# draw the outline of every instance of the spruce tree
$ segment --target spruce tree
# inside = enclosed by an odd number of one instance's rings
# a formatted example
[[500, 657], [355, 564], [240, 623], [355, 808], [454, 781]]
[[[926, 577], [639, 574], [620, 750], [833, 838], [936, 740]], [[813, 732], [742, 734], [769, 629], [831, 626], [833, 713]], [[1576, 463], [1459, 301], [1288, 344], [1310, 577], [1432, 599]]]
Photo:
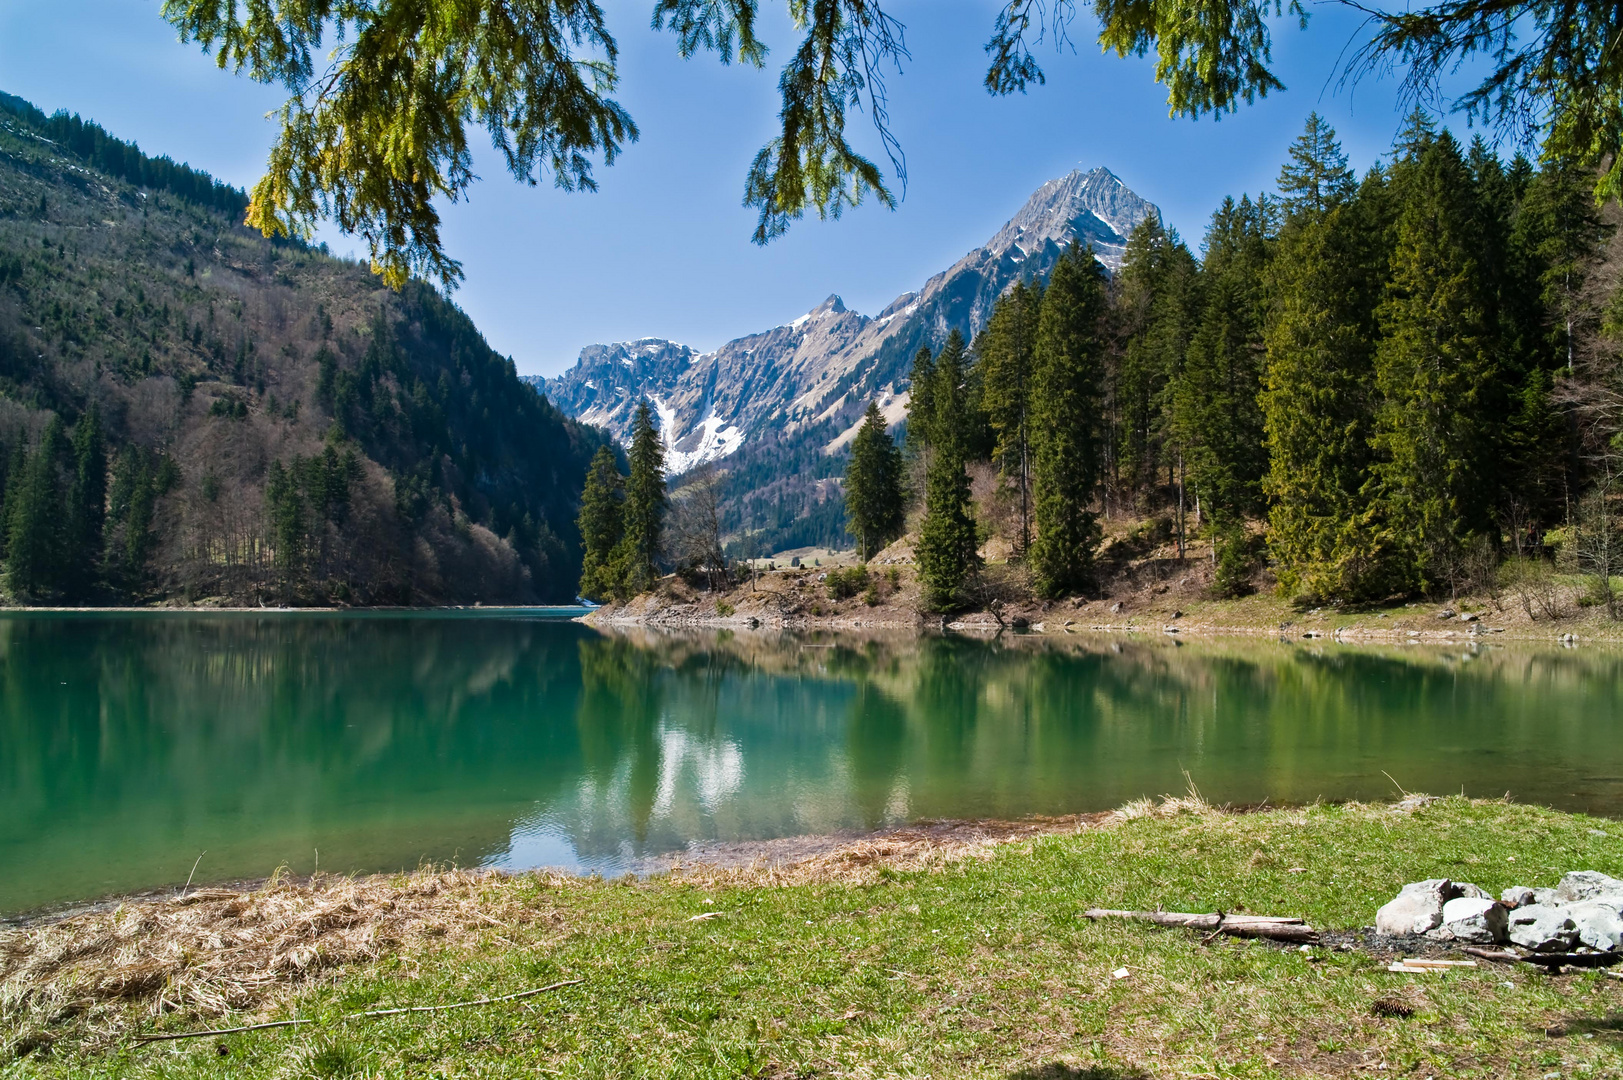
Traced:
[[932, 427], [934, 422], [936, 361], [930, 349], [926, 346], [921, 348], [915, 356], [909, 375], [910, 394], [905, 445], [909, 453], [916, 458], [927, 458], [932, 439]]
[[[1245, 545], [1244, 522], [1262, 510], [1261, 480], [1267, 469], [1262, 412], [1258, 399], [1262, 386], [1263, 275], [1271, 255], [1277, 228], [1275, 207], [1269, 200], [1244, 197], [1238, 203], [1228, 198], [1215, 214], [1207, 237], [1201, 322], [1191, 340], [1182, 372], [1176, 381], [1174, 430], [1185, 453], [1205, 524], [1224, 550]], [[1220, 567], [1220, 588], [1232, 590], [1246, 574], [1243, 561]]]
[[1428, 126], [1412, 122], [1393, 172], [1396, 225], [1390, 278], [1379, 314], [1383, 334], [1375, 355], [1377, 382], [1383, 401], [1378, 414], [1372, 482], [1385, 543], [1395, 553], [1394, 576], [1407, 590], [1454, 583], [1463, 540], [1489, 532], [1495, 495], [1494, 432], [1489, 424], [1502, 375], [1494, 350], [1496, 338], [1478, 256], [1477, 208], [1471, 175], [1452, 135], [1430, 133]]
[[1266, 279], [1274, 310], [1266, 331], [1266, 378], [1262, 399], [1270, 466], [1263, 486], [1269, 501], [1269, 545], [1283, 593], [1315, 600], [1372, 598], [1392, 592], [1386, 560], [1368, 518], [1368, 481], [1377, 397], [1372, 359], [1378, 332], [1374, 317], [1388, 265], [1385, 177], [1373, 169], [1354, 198], [1316, 216], [1300, 213], [1286, 226]]
[[1289, 146], [1290, 163], [1282, 167], [1278, 185], [1283, 197], [1282, 203], [1286, 218], [1318, 220], [1351, 197], [1356, 187], [1355, 177], [1330, 125], [1316, 111], [1309, 114], [1303, 133]]
[[1020, 494], [1021, 516], [1017, 550], [1023, 554], [1030, 546], [1031, 458], [1032, 433], [1031, 424], [1034, 354], [1043, 295], [1041, 285], [1018, 282], [996, 302], [990, 319], [976, 343], [980, 406], [985, 412], [995, 437], [993, 456], [1004, 477], [1013, 480]]
[[1174, 437], [1172, 388], [1180, 374], [1199, 316], [1199, 268], [1191, 252], [1174, 231], [1165, 230], [1153, 216], [1140, 223], [1131, 234], [1117, 282], [1116, 319], [1124, 342], [1109, 392], [1114, 455], [1106, 482], [1121, 489], [1120, 498], [1133, 493], [1151, 495], [1163, 470], [1171, 470], [1178, 452], [1167, 445]]
[[615, 564], [614, 555], [623, 537], [622, 503], [624, 495], [624, 477], [619, 473], [616, 456], [612, 448], [606, 445], [598, 450], [587, 471], [578, 521], [584, 552], [579, 593], [591, 600], [602, 601], [615, 594], [622, 572]]
[[979, 566], [974, 519], [971, 513], [969, 477], [966, 472], [964, 441], [968, 418], [963, 337], [954, 329], [935, 364], [931, 452], [926, 474], [925, 514], [916, 557], [926, 604], [933, 610], [948, 611], [962, 602], [964, 588]]
[[101, 570], [108, 464], [99, 406], [93, 403], [75, 426], [72, 441], [72, 474], [68, 499], [66, 554], [69, 564], [70, 593], [78, 600], [93, 594]]
[[845, 479], [846, 516], [849, 530], [858, 540], [861, 559], [865, 563], [872, 553], [900, 534], [904, 521], [904, 502], [901, 452], [889, 435], [885, 420], [876, 403], [870, 400], [862, 425], [853, 441]]
[[623, 509], [624, 533], [614, 559], [622, 568], [618, 589], [619, 595], [629, 597], [651, 589], [658, 577], [657, 564], [662, 548], [664, 518], [668, 503], [664, 471], [664, 450], [660, 433], [654, 423], [652, 409], [646, 397], [639, 403], [633, 419], [632, 443], [629, 455], [630, 470]]
[[1094, 553], [1100, 533], [1091, 507], [1100, 474], [1101, 392], [1105, 347], [1101, 330], [1107, 307], [1105, 273], [1091, 252], [1074, 244], [1054, 269], [1044, 296], [1036, 339], [1031, 393], [1037, 535], [1030, 552], [1037, 590], [1049, 598], [1075, 592], [1092, 584]]
[[7, 588], [15, 600], [32, 602], [53, 598], [59, 593], [63, 577], [64, 487], [61, 468], [70, 448], [59, 417], [52, 415], [32, 453], [27, 454], [13, 473], [7, 503]]

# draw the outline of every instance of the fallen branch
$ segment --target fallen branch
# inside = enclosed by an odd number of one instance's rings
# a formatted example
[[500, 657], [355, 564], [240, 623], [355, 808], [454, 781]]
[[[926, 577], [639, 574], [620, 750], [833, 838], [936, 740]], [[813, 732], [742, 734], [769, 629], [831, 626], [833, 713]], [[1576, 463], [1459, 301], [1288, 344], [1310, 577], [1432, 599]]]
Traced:
[[1519, 953], [1510, 950], [1494, 951], [1467, 946], [1463, 951], [1469, 955], [1497, 962], [1521, 962], [1547, 967], [1571, 966], [1578, 967], [1607, 967], [1623, 961], [1623, 954], [1612, 952], [1580, 953], [1569, 952]]
[[1149, 921], [1161, 926], [1185, 928], [1208, 931], [1210, 936], [1220, 934], [1246, 938], [1264, 938], [1296, 943], [1317, 944], [1319, 939], [1317, 932], [1300, 918], [1250, 915], [1236, 915], [1220, 912], [1209, 914], [1103, 909], [1090, 909], [1083, 913], [1087, 919], [1119, 918]]
[[[503, 996], [438, 1005], [403, 1007], [346, 1014], [337, 1018], [339, 1022], [413, 1013], [445, 1011], [524, 999], [567, 986], [578, 984], [585, 980], [577, 978]], [[177, 1033], [159, 1033], [136, 1035], [133, 1041], [139, 1044], [232, 1034], [317, 1023], [313, 1018], [299, 1018], [221, 1029], [210, 1029]]]

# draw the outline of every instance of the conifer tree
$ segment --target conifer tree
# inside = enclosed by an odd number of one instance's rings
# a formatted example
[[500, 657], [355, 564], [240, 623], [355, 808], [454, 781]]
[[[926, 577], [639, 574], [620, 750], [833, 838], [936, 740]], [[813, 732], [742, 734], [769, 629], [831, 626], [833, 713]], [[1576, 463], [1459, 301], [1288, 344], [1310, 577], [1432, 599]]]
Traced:
[[64, 511], [62, 465], [69, 448], [59, 416], [51, 416], [35, 449], [21, 459], [20, 467], [14, 470], [7, 502], [7, 589], [15, 599], [31, 602], [54, 597], [61, 587]]
[[1261, 481], [1267, 469], [1262, 410], [1257, 399], [1262, 388], [1261, 340], [1264, 309], [1263, 277], [1277, 231], [1275, 206], [1265, 197], [1256, 201], [1244, 196], [1238, 203], [1227, 198], [1215, 215], [1207, 237], [1201, 322], [1190, 342], [1183, 370], [1175, 384], [1175, 430], [1189, 462], [1189, 472], [1207, 528], [1217, 539], [1219, 562], [1219, 589], [1233, 591], [1250, 573], [1241, 549], [1246, 545], [1244, 522], [1262, 510]]
[[615, 452], [607, 445], [599, 448], [587, 471], [578, 522], [584, 548], [584, 554], [579, 592], [590, 600], [601, 601], [615, 594], [622, 571], [615, 565], [614, 554], [623, 537], [622, 504], [624, 493], [624, 477], [619, 473]]
[[1412, 122], [1393, 173], [1396, 225], [1390, 279], [1379, 312], [1382, 334], [1374, 359], [1381, 402], [1375, 438], [1379, 458], [1373, 467], [1378, 513], [1389, 545], [1396, 555], [1395, 575], [1405, 589], [1453, 582], [1463, 540], [1489, 531], [1494, 501], [1493, 433], [1488, 423], [1502, 374], [1493, 350], [1495, 339], [1477, 255], [1476, 208], [1471, 175], [1452, 135], [1431, 133], [1428, 125]]
[[858, 540], [861, 559], [865, 563], [872, 553], [900, 534], [904, 521], [904, 505], [901, 452], [889, 435], [885, 420], [876, 403], [870, 400], [862, 425], [853, 441], [845, 479], [846, 516], [849, 530]]
[[651, 589], [658, 577], [657, 563], [662, 549], [664, 518], [668, 503], [664, 471], [664, 450], [660, 433], [654, 423], [652, 409], [646, 397], [639, 404], [634, 416], [629, 460], [630, 468], [622, 514], [624, 533], [614, 560], [623, 569], [618, 585], [620, 596], [632, 596]]
[[1301, 212], [1288, 224], [1266, 278], [1274, 306], [1265, 334], [1267, 371], [1262, 399], [1270, 466], [1263, 486], [1269, 500], [1269, 544], [1283, 593], [1315, 599], [1361, 599], [1391, 593], [1393, 583], [1383, 576], [1387, 566], [1367, 517], [1369, 469], [1377, 399], [1372, 358], [1378, 332], [1374, 317], [1388, 265], [1385, 177], [1373, 169], [1353, 200], [1331, 207], [1319, 218]]
[[1278, 185], [1283, 196], [1282, 205], [1288, 219], [1318, 220], [1351, 197], [1356, 187], [1355, 177], [1330, 125], [1315, 110], [1307, 119], [1303, 134], [1293, 141], [1288, 151], [1291, 162], [1282, 167]]
[[1044, 296], [1036, 339], [1032, 387], [1037, 537], [1030, 552], [1037, 590], [1052, 598], [1090, 586], [1099, 530], [1091, 507], [1100, 472], [1101, 388], [1105, 347], [1101, 332], [1107, 303], [1105, 274], [1092, 252], [1074, 244], [1054, 269]]
[[979, 566], [974, 520], [971, 515], [969, 479], [965, 467], [964, 435], [968, 420], [963, 337], [954, 329], [936, 361], [931, 429], [934, 440], [926, 473], [925, 513], [916, 557], [927, 604], [933, 610], [948, 611], [961, 602], [964, 588]]
[[905, 445], [909, 453], [916, 458], [927, 458], [932, 439], [932, 427], [934, 422], [936, 361], [932, 351], [926, 346], [920, 348], [914, 359], [909, 376], [910, 394]]
[[1174, 436], [1172, 388], [1183, 369], [1184, 360], [1199, 317], [1200, 273], [1196, 260], [1174, 231], [1165, 230], [1153, 216], [1140, 223], [1130, 236], [1117, 286], [1117, 315], [1119, 330], [1125, 341], [1109, 394], [1112, 401], [1115, 461], [1108, 480], [1141, 494], [1152, 491], [1162, 470], [1172, 471], [1177, 452], [1167, 446]]
[[1031, 443], [1032, 388], [1035, 345], [1043, 294], [1041, 285], [1020, 281], [996, 301], [990, 319], [976, 343], [980, 406], [985, 412], [995, 437], [993, 456], [1004, 476], [1013, 480], [1020, 494], [1021, 515], [1017, 551], [1024, 553], [1030, 546]]
[[67, 535], [66, 551], [71, 593], [80, 600], [92, 593], [101, 569], [106, 498], [107, 456], [99, 406], [93, 403], [75, 426], [72, 441], [73, 470], [68, 498]]

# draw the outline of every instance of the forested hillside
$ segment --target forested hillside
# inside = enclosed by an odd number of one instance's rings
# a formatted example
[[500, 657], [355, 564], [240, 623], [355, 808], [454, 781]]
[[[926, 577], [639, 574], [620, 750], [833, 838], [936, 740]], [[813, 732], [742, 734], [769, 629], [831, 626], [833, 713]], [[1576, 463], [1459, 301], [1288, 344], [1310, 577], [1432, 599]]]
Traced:
[[587, 463], [605, 436], [568, 419], [517, 377], [511, 361], [494, 353], [464, 314], [432, 289], [412, 281], [399, 294], [381, 288], [366, 267], [296, 244], [270, 242], [240, 225], [244, 194], [168, 159], [154, 159], [76, 117], [46, 115], [20, 99], [0, 94], [0, 552], [5, 594], [19, 603], [124, 603], [162, 600], [387, 604], [563, 601], [573, 596], [580, 566], [575, 517]]
[[1210, 541], [1217, 591], [1232, 595], [1270, 584], [1309, 603], [1496, 590], [1510, 577], [1541, 580], [1558, 571], [1590, 582], [1580, 601], [1618, 610], [1615, 576], [1623, 572], [1623, 308], [1618, 237], [1593, 200], [1593, 176], [1557, 163], [1504, 162], [1480, 139], [1465, 147], [1417, 111], [1383, 165], [1355, 178], [1328, 127], [1313, 116], [1280, 175], [1280, 194], [1226, 200], [1215, 212], [1198, 254], [1152, 219], [1133, 231], [1119, 274], [1108, 280], [1079, 249], [1050, 277], [1011, 288], [969, 350], [958, 343], [915, 360], [908, 433], [926, 505], [916, 547], [927, 595], [941, 608], [973, 601], [980, 570], [976, 548], [1000, 534], [1040, 594], [1056, 596], [1090, 588], [1102, 517], [1149, 519], [1144, 534], [1183, 549], [1193, 535]]

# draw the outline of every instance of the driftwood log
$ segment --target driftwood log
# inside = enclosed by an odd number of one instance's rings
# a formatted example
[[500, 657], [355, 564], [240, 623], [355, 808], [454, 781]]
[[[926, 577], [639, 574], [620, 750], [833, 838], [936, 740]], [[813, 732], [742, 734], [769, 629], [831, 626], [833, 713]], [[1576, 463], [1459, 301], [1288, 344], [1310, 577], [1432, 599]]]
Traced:
[[1120, 918], [1148, 921], [1161, 926], [1186, 928], [1207, 931], [1210, 938], [1219, 934], [1247, 938], [1263, 938], [1302, 944], [1316, 944], [1319, 940], [1318, 933], [1300, 918], [1233, 914], [1218, 912], [1210, 914], [1104, 909], [1089, 909], [1083, 913], [1087, 919]]

